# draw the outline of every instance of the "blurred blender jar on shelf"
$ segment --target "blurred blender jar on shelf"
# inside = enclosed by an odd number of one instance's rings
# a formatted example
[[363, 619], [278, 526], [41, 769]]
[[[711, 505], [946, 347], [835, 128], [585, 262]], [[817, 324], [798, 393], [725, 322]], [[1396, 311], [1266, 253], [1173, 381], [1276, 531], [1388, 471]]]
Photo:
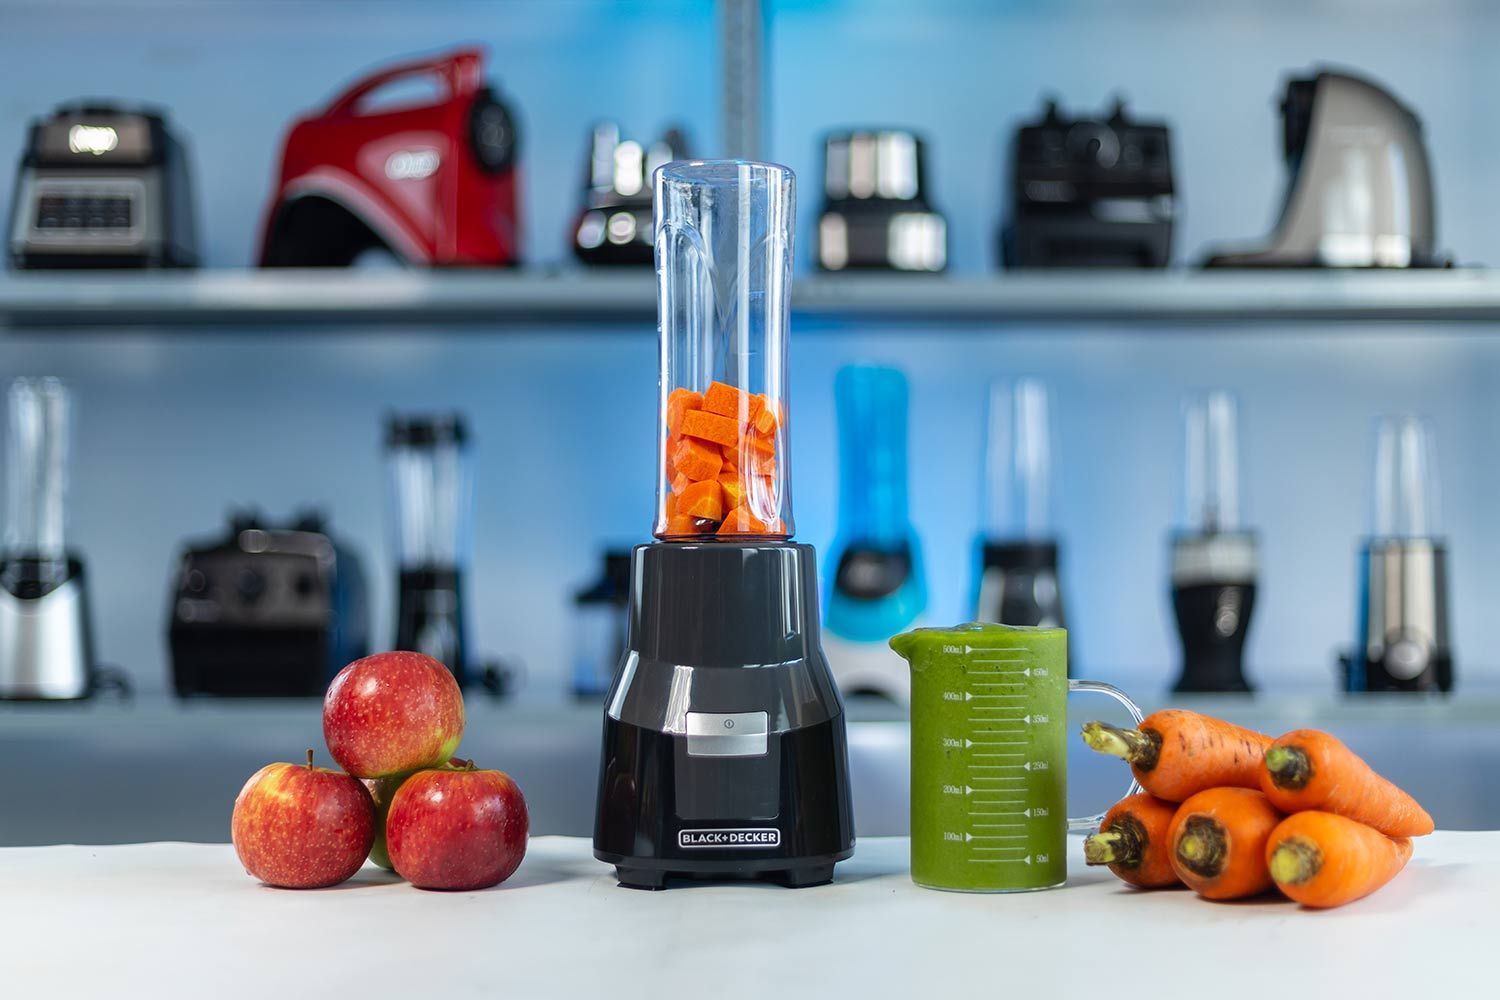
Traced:
[[1171, 597], [1182, 650], [1182, 670], [1172, 689], [1178, 692], [1242, 692], [1252, 690], [1244, 675], [1244, 649], [1255, 601], [1258, 573], [1258, 537], [1242, 527], [1237, 402], [1231, 393], [1216, 390], [1190, 396], [1183, 405], [1184, 461], [1182, 507], [1171, 543]]
[[607, 549], [603, 554], [601, 576], [574, 595], [574, 650], [573, 695], [582, 699], [603, 697], [608, 690], [625, 649], [625, 634], [630, 586], [631, 556], [628, 550]]
[[793, 526], [788, 469], [787, 353], [794, 203], [792, 171], [774, 164], [730, 160], [672, 162], [656, 171], [654, 185], [660, 344], [657, 542], [634, 548], [626, 648], [606, 702], [594, 841], [595, 858], [614, 866], [621, 886], [662, 890], [672, 877], [763, 878], [796, 888], [830, 881], [836, 864], [854, 852], [844, 708], [821, 647], [814, 549], [790, 541]]
[[993, 384], [990, 388], [983, 491], [984, 530], [979, 539], [973, 603], [975, 621], [1021, 626], [1064, 627], [1064, 603], [1059, 576], [1059, 542], [1052, 526], [1053, 475], [1051, 414], [1047, 385], [1037, 379], [1026, 378]]
[[1346, 691], [1450, 691], [1453, 685], [1453, 661], [1450, 639], [1446, 541], [1441, 534], [1439, 484], [1431, 425], [1421, 417], [1405, 415], [1381, 417], [1376, 426], [1373, 485], [1372, 530], [1361, 551], [1359, 627], [1354, 654], [1344, 660]]
[[910, 669], [888, 644], [890, 637], [915, 626], [926, 607], [927, 596], [920, 545], [908, 514], [908, 385], [905, 376], [895, 368], [855, 364], [839, 371], [835, 383], [840, 443], [839, 529], [832, 551], [833, 572], [827, 596], [824, 649], [843, 693], [874, 693], [906, 704], [910, 697]]
[[90, 696], [99, 678], [94, 664], [84, 565], [78, 553], [69, 549], [65, 541], [66, 497], [68, 485], [70, 393], [58, 379], [18, 378], [10, 386], [7, 461], [7, 515], [0, 569], [0, 698], [23, 700], [72, 700]]
[[392, 525], [398, 562], [398, 600], [395, 649], [423, 652], [449, 667], [462, 687], [471, 680], [469, 673], [465, 588], [465, 577], [472, 536], [472, 476], [468, 453], [469, 430], [461, 414], [389, 416], [387, 420], [386, 459], [390, 480]]

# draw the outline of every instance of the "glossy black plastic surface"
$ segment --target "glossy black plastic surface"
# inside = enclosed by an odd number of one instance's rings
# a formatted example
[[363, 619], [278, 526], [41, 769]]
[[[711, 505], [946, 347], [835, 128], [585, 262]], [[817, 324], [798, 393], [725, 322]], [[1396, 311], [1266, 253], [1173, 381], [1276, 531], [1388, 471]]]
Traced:
[[[820, 646], [814, 550], [809, 546], [786, 543], [691, 545], [660, 542], [635, 549], [627, 648], [606, 705], [594, 841], [595, 857], [616, 866], [622, 885], [661, 889], [669, 877], [765, 878], [791, 885], [811, 885], [831, 879], [834, 863], [853, 854], [854, 838], [843, 706]], [[687, 726], [690, 713], [766, 713], [765, 751], [752, 756], [695, 756], [688, 752]]]
[[1255, 584], [1205, 582], [1174, 587], [1172, 596], [1174, 611], [1183, 652], [1182, 672], [1172, 689], [1177, 692], [1245, 692], [1253, 690], [1245, 678], [1243, 670], [1244, 649], [1256, 595]]

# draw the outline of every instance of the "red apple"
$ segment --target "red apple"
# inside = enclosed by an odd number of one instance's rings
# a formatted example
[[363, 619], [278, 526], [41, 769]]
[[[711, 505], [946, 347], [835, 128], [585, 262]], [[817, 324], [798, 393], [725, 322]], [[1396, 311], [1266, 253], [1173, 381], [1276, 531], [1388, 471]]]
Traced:
[[[394, 871], [387, 848], [385, 826], [391, 801], [398, 789], [412, 775], [405, 773], [382, 778], [361, 779], [372, 796], [376, 811], [375, 839], [368, 858], [378, 866], [388, 871]], [[456, 769], [467, 768], [470, 762], [453, 759], [438, 768]]]
[[465, 726], [462, 694], [452, 674], [437, 660], [416, 652], [385, 652], [350, 663], [335, 677], [324, 698], [323, 731], [331, 756], [350, 774], [363, 778], [379, 778], [433, 767], [449, 760], [458, 747]]
[[309, 749], [306, 764], [274, 763], [263, 767], [248, 780], [236, 799], [232, 816], [232, 841], [246, 872], [268, 884], [288, 888], [315, 888], [335, 885], [353, 876], [368, 856], [375, 832], [375, 808], [367, 789], [358, 779], [340, 772], [313, 766], [313, 752]]
[[391, 802], [385, 830], [389, 855], [396, 872], [420, 889], [473, 890], [500, 884], [516, 870], [525, 855], [529, 825], [526, 803], [518, 785], [506, 774], [496, 770], [475, 770], [471, 762], [461, 762], [460, 768], [419, 771], [400, 785]]

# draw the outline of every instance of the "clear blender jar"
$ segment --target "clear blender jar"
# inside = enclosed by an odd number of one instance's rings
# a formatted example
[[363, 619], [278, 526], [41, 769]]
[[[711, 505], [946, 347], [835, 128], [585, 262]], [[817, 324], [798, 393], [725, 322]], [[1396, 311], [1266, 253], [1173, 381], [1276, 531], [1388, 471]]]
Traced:
[[984, 529], [978, 541], [973, 605], [975, 621], [1024, 626], [1064, 627], [1064, 605], [1059, 576], [1059, 544], [1052, 525], [1053, 457], [1051, 409], [1047, 385], [1036, 378], [1023, 378], [990, 386], [983, 486]]
[[467, 425], [460, 414], [392, 416], [387, 421], [386, 457], [390, 486], [393, 538], [398, 564], [398, 601], [395, 648], [422, 652], [447, 665], [462, 686], [470, 680], [467, 655], [464, 581], [472, 535], [472, 476], [469, 462]]
[[83, 563], [66, 545], [65, 525], [68, 482], [70, 393], [58, 378], [16, 378], [8, 395], [7, 489], [4, 552], [0, 560], [0, 697], [11, 699], [73, 699], [88, 696], [95, 682]]
[[656, 542], [633, 549], [626, 645], [606, 701], [594, 839], [594, 857], [613, 866], [622, 887], [664, 889], [679, 877], [768, 879], [792, 887], [822, 884], [854, 849], [843, 705], [820, 644], [816, 556], [812, 547], [794, 542], [787, 458], [789, 435], [786, 364], [794, 214], [793, 175], [785, 166], [743, 161], [683, 161], [666, 164], [655, 173], [656, 258], [659, 287], [660, 377]]
[[661, 365], [656, 538], [673, 541], [787, 539], [793, 534], [789, 473], [785, 459], [789, 438], [786, 360], [792, 251], [793, 174], [782, 166], [742, 161], [679, 161], [660, 168], [655, 176]]
[[1226, 391], [1214, 390], [1190, 395], [1183, 404], [1183, 476], [1178, 526], [1171, 539], [1171, 598], [1182, 650], [1182, 670], [1172, 689], [1179, 692], [1244, 692], [1252, 689], [1244, 674], [1244, 650], [1256, 596], [1258, 573], [1258, 542], [1255, 533], [1242, 527], [1238, 409], [1235, 397]]

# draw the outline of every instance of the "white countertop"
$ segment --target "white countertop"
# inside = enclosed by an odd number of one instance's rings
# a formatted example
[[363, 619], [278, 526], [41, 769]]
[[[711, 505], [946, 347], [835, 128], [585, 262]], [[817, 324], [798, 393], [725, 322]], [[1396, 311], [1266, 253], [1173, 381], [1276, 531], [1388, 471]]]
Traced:
[[1070, 838], [1070, 883], [1062, 889], [1018, 895], [968, 895], [922, 890], [909, 882], [905, 839], [865, 839], [829, 886], [797, 890], [757, 884], [703, 884], [654, 893], [616, 888], [609, 869], [593, 860], [586, 839], [535, 838], [519, 873], [499, 889], [459, 895], [419, 891], [370, 866], [341, 888], [299, 892], [264, 888], [244, 874], [228, 845], [165, 844], [0, 848], [0, 977], [4, 996], [214, 998], [381, 997], [445, 1000], [483, 994], [521, 1000], [537, 997], [875, 997], [1046, 1000], [1054, 996], [1183, 997], [1206, 1000], [1290, 998], [1491, 995], [1500, 922], [1500, 832], [1441, 832], [1420, 840], [1410, 867], [1380, 893], [1336, 911], [1307, 911], [1278, 898], [1214, 905], [1183, 891], [1141, 893], [1082, 863], [1080, 838]]

